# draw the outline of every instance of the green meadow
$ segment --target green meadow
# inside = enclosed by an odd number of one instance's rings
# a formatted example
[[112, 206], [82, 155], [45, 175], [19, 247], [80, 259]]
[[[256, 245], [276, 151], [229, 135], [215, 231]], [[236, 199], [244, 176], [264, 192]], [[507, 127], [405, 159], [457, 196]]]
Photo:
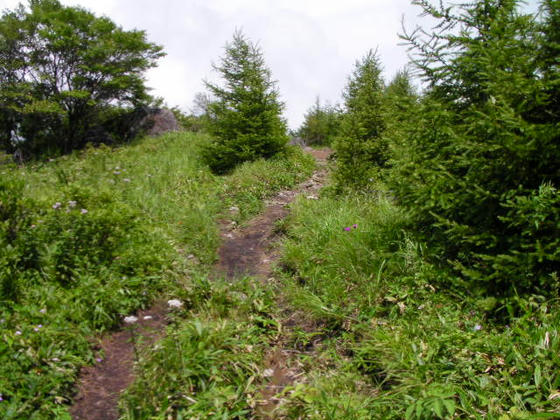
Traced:
[[239, 224], [260, 211], [264, 199], [279, 190], [289, 188], [308, 176], [314, 167], [313, 160], [296, 147], [269, 161], [260, 160], [242, 165], [228, 176], [216, 177], [199, 161], [199, 147], [208, 140], [205, 135], [179, 132], [156, 138], [145, 138], [133, 144], [113, 149], [107, 147], [91, 148], [66, 156], [20, 167], [6, 165], [1, 168], [0, 188], [2, 297], [1, 303], [0, 384], [2, 399], [0, 410], [1, 418], [56, 418], [64, 415], [73, 396], [73, 386], [81, 366], [93, 364], [104, 356], [95, 352], [96, 335], [119, 327], [123, 317], [149, 305], [157, 297], [182, 295], [193, 272], [206, 273], [216, 259], [216, 250], [219, 243], [218, 220], [230, 216], [229, 207], [236, 206], [241, 209], [234, 217]]

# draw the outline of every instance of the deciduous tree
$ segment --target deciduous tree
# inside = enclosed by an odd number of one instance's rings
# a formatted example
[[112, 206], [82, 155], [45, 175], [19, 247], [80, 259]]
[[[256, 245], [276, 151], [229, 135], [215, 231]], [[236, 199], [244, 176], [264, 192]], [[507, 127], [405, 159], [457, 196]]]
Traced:
[[98, 17], [83, 8], [62, 6], [58, 0], [30, 0], [27, 8], [21, 5], [14, 10], [5, 12], [0, 19], [0, 126], [1, 145], [9, 152], [20, 146], [31, 152], [39, 153], [49, 149], [67, 152], [84, 144], [88, 130], [99, 123], [102, 115], [108, 108], [137, 106], [149, 100], [143, 77], [144, 71], [156, 65], [156, 60], [163, 55], [161, 47], [147, 41], [145, 31], [125, 31], [106, 17]]

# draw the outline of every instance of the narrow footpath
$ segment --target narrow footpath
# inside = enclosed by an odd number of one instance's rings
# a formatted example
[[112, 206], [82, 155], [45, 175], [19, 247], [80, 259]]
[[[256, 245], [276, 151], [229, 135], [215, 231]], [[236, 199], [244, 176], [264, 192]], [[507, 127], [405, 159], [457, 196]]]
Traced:
[[[272, 271], [272, 265], [279, 256], [273, 245], [279, 239], [275, 231], [276, 223], [288, 215], [289, 211], [288, 206], [299, 194], [309, 199], [317, 199], [317, 193], [324, 184], [327, 174], [326, 160], [332, 151], [325, 149], [317, 150], [306, 147], [306, 151], [317, 160], [318, 168], [309, 179], [293, 190], [280, 192], [273, 198], [267, 201], [264, 212], [237, 229], [225, 220], [221, 224], [221, 234], [223, 242], [218, 252], [219, 258], [215, 271], [217, 275], [224, 275], [230, 279], [246, 275], [252, 276], [261, 281], [268, 281]], [[135, 352], [130, 329], [124, 329], [105, 336], [98, 347], [103, 357], [98, 359], [96, 364], [82, 369], [77, 385], [78, 393], [70, 412], [73, 420], [118, 420], [118, 400], [120, 395], [134, 380], [134, 368]], [[270, 379], [263, 387], [260, 398], [261, 402], [256, 414], [260, 418], [269, 418], [269, 414], [276, 404], [274, 396], [285, 386], [293, 383], [298, 373], [288, 367], [288, 352], [283, 350], [280, 339], [267, 357], [265, 369]], [[151, 345], [163, 336], [167, 322], [167, 308], [165, 302], [157, 302], [154, 306], [137, 314], [137, 321], [134, 325], [136, 340], [143, 346]]]
[[[273, 264], [280, 257], [274, 245], [280, 238], [275, 229], [277, 222], [289, 214], [289, 205], [299, 194], [308, 199], [318, 199], [318, 192], [324, 186], [327, 176], [327, 158], [332, 153], [330, 149], [305, 149], [316, 159], [318, 167], [311, 177], [294, 190], [281, 192], [273, 199], [267, 202], [265, 211], [240, 229], [231, 229], [227, 221], [223, 222], [222, 229], [223, 244], [219, 250], [219, 261], [216, 268], [217, 274], [225, 275], [232, 280], [240, 276], [253, 276], [257, 281], [270, 282], [275, 280], [271, 278]], [[298, 329], [313, 330], [314, 326], [298, 315], [285, 300], [281, 292], [277, 296], [277, 302], [282, 316], [280, 322], [282, 332], [266, 355], [262, 368], [268, 381], [263, 384], [258, 396], [259, 404], [254, 413], [256, 418], [267, 419], [275, 418], [274, 410], [282, 400], [276, 396], [288, 386], [292, 386], [304, 379], [297, 357], [297, 352], [289, 344], [292, 331]]]

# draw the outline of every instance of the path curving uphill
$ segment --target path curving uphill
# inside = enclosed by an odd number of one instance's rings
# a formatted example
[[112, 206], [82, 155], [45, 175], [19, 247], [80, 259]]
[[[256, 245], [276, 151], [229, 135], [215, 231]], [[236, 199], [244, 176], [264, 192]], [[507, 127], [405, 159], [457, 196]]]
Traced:
[[[310, 199], [317, 199], [316, 193], [323, 186], [327, 174], [326, 161], [331, 152], [329, 149], [317, 149], [305, 148], [306, 152], [311, 154], [317, 160], [318, 168], [308, 180], [299, 185], [296, 189], [281, 192], [267, 202], [264, 212], [248, 222], [241, 228], [232, 230], [226, 222], [222, 223], [221, 235], [223, 242], [218, 252], [219, 260], [215, 269], [215, 275], [225, 275], [229, 280], [247, 274], [265, 282], [271, 274], [272, 264], [279, 257], [272, 246], [278, 237], [275, 231], [276, 223], [289, 214], [288, 206], [298, 195], [303, 194]], [[104, 360], [99, 359], [96, 365], [83, 368], [77, 384], [77, 394], [74, 404], [69, 410], [73, 420], [115, 420], [119, 418], [118, 405], [119, 395], [134, 381], [134, 366], [135, 352], [131, 330], [125, 329], [108, 335], [102, 339], [99, 346], [104, 356]], [[137, 314], [138, 320], [134, 327], [135, 340], [145, 346], [150, 345], [162, 337], [167, 323], [167, 308], [165, 302], [158, 302], [152, 307]], [[292, 383], [288, 371], [282, 369], [281, 363], [276, 367], [272, 367], [273, 375], [271, 386], [264, 389], [262, 406], [266, 408], [273, 397], [278, 383], [285, 385]], [[282, 360], [281, 356], [271, 359]]]

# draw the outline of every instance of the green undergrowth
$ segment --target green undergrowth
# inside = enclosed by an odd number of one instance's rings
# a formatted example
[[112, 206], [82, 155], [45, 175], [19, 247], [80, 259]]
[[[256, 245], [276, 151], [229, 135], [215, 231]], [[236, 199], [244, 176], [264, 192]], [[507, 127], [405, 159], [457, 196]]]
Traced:
[[294, 307], [316, 320], [317, 330], [293, 336], [294, 346], [305, 341], [305, 335], [322, 338], [312, 357], [305, 355], [300, 357], [306, 373], [304, 382], [283, 391], [283, 401], [276, 413], [279, 418], [348, 419], [392, 418], [397, 419], [469, 418], [502, 419], [557, 418], [560, 414], [560, 340], [558, 333], [560, 322], [560, 304], [537, 296], [517, 296], [509, 308], [512, 312], [507, 317], [508, 306], [496, 312], [491, 298], [479, 300], [470, 297], [468, 290], [452, 290], [445, 286], [448, 274], [427, 263], [423, 257], [428, 251], [407, 232], [408, 216], [381, 192], [378, 198], [352, 195], [297, 201], [283, 228], [287, 233], [282, 262], [286, 290]]
[[217, 220], [230, 216], [229, 207], [236, 206], [240, 209], [235, 216], [240, 223], [261, 209], [263, 199], [281, 189], [289, 188], [310, 175], [314, 165], [312, 159], [295, 148], [272, 160], [247, 163], [226, 177], [215, 176], [200, 161], [198, 148], [209, 139], [201, 134], [173, 133], [157, 138], [147, 138], [128, 146], [115, 149], [104, 147], [88, 149], [76, 154], [20, 168], [4, 164], [0, 169], [0, 346], [0, 417], [7, 419], [63, 418], [72, 399], [73, 385], [80, 367], [104, 356], [94, 352], [96, 334], [119, 326], [123, 317], [147, 306], [158, 295], [175, 295], [182, 289], [182, 281], [194, 270], [206, 270], [215, 260], [219, 240]]
[[269, 341], [278, 334], [278, 323], [274, 317], [274, 297], [270, 289], [248, 278], [229, 283], [221, 280], [208, 280], [206, 276], [193, 276], [181, 293], [186, 306], [175, 313], [174, 323], [168, 327], [166, 337], [142, 355], [137, 364], [137, 379], [121, 398], [121, 412], [124, 419], [179, 419], [212, 418], [227, 419], [248, 418], [256, 404], [256, 392], [263, 375], [263, 355]]

